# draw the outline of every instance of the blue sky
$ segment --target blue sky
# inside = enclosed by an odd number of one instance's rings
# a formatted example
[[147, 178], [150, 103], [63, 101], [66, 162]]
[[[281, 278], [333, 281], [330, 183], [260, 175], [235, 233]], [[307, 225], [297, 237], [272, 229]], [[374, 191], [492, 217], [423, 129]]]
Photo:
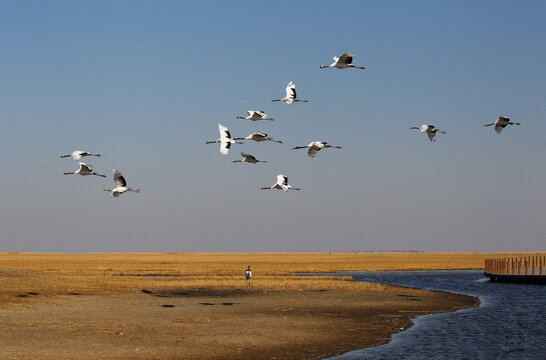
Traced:
[[[546, 234], [546, 68], [546, 3], [539, 1], [412, 1], [296, 2], [289, 5], [263, 2], [22, 1], [0, 3], [0, 151], [2, 200], [0, 204], [0, 251], [359, 251], [378, 250], [471, 251], [544, 251]], [[217, 144], [204, 146], [204, 141], [217, 139], [219, 121], [241, 138], [255, 131], [265, 132], [285, 143], [250, 143], [233, 147], [226, 158], [219, 153]], [[103, 157], [86, 160], [109, 178], [59, 175], [77, 169], [77, 161], [56, 157], [77, 149], [101, 153]], [[129, 185], [143, 189], [114, 199], [101, 189], [112, 186], [111, 169], [115, 167], [125, 175]], [[321, 139], [344, 148], [321, 151], [313, 160], [291, 147]], [[355, 54], [354, 63], [367, 69], [316, 69], [347, 50]], [[299, 95], [310, 103], [288, 105], [269, 101], [282, 96], [287, 82], [295, 81]], [[271, 185], [279, 172], [287, 175], [291, 184], [302, 188], [301, 192], [258, 191], [258, 187]], [[409, 126], [431, 123], [448, 132], [433, 143]], [[495, 120], [501, 113], [523, 125], [509, 127], [500, 135], [481, 125]], [[265, 110], [275, 122], [254, 122], [234, 119], [249, 109]], [[232, 164], [242, 151], [249, 152], [268, 164]]]

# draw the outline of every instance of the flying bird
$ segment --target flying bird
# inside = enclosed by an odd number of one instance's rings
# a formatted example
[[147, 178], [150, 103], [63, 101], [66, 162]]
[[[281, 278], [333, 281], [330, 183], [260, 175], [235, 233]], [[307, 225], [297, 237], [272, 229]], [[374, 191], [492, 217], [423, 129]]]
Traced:
[[264, 133], [256, 132], [251, 134], [244, 138], [235, 138], [235, 140], [252, 140], [258, 142], [267, 141], [271, 141], [276, 142], [282, 144], [282, 140], [276, 140]]
[[300, 190], [300, 188], [295, 188], [288, 184], [287, 180], [287, 176], [280, 174], [281, 175], [277, 175], [277, 182], [273, 185], [269, 187], [261, 187], [260, 190], [275, 189], [277, 189], [285, 191], [285, 192], [291, 189], [292, 190]]
[[297, 146], [291, 149], [293, 150], [298, 149], [308, 148], [307, 155], [312, 158], [316, 156], [316, 153], [322, 149], [327, 148], [334, 148], [341, 149], [341, 146], [333, 146], [324, 141], [314, 141], [305, 146]]
[[332, 68], [334, 67], [338, 69], [343, 69], [351, 67], [352, 68], [365, 69], [365, 67], [363, 66], [355, 66], [352, 62], [354, 55], [347, 51], [342, 55], [338, 58], [339, 57], [333, 57], [334, 62], [332, 64], [328, 65], [322, 65], [318, 68], [320, 69], [327, 68]]
[[297, 98], [296, 91], [295, 87], [296, 88], [295, 84], [291, 81], [290, 81], [286, 88], [286, 95], [284, 98], [278, 99], [273, 99], [272, 102], [282, 101], [286, 103], [287, 104], [291, 104], [295, 102], [308, 102], [308, 100], [302, 100]]
[[494, 129], [497, 134], [501, 134], [503, 129], [508, 125], [521, 125], [518, 121], [518, 123], [511, 122], [509, 118], [504, 116], [500, 115], [498, 119], [494, 122], [493, 123], [485, 124], [484, 127], [495, 125]]
[[237, 116], [236, 119], [245, 119], [253, 121], [264, 120], [268, 120], [272, 121], [275, 119], [271, 118], [268, 118], [266, 113], [263, 111], [251, 110], [247, 110], [248, 116], [246, 117]]
[[207, 141], [206, 144], [215, 143], [220, 143], [220, 151], [223, 155], [227, 155], [232, 143], [243, 144], [242, 142], [237, 142], [238, 139], [236, 139], [232, 138], [228, 128], [219, 123], [218, 124], [220, 134], [220, 138], [218, 140], [212, 141]]
[[420, 127], [411, 126], [410, 129], [417, 129], [421, 131], [423, 133], [427, 133], [428, 137], [431, 142], [435, 142], [436, 140], [436, 132], [441, 132], [439, 133], [448, 134], [444, 131], [442, 131], [432, 125], [423, 125]]
[[242, 152], [241, 153], [242, 157], [243, 155], [243, 159], [239, 160], [234, 160], [233, 163], [241, 162], [245, 162], [253, 164], [259, 163], [259, 162], [263, 163], [267, 163], [267, 161], [264, 161], [258, 160], [252, 155]]
[[99, 154], [92, 154], [88, 152], [79, 150], [75, 150], [77, 151], [74, 151], [70, 154], [62, 155], [58, 157], [61, 158], [71, 157], [76, 160], [80, 160], [83, 157], [88, 156], [92, 156], [101, 157], [101, 155]]
[[127, 187], [127, 183], [125, 179], [122, 175], [117, 169], [113, 169], [112, 172], [113, 172], [113, 176], [116, 186], [115, 188], [111, 189], [106, 189], [105, 187], [104, 191], [112, 192], [111, 193], [112, 196], [117, 198], [120, 195], [128, 191], [132, 191], [138, 193], [140, 193], [140, 189], [132, 189], [131, 187]]
[[73, 172], [64, 172], [63, 175], [75, 174], [85, 176], [89, 175], [93, 175], [102, 177], [106, 177], [106, 175], [99, 174], [95, 172], [93, 166], [85, 163], [79, 162], [79, 169]]

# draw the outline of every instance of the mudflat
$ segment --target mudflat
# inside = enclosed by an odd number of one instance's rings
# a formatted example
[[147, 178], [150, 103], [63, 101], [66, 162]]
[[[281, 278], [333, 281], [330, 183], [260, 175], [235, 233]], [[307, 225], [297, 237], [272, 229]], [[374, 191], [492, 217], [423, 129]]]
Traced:
[[[324, 262], [309, 260], [322, 258], [314, 253], [308, 260], [296, 262], [297, 256], [277, 254], [271, 258], [263, 254], [237, 254], [231, 257], [201, 254], [97, 254], [75, 255], [53, 254], [16, 254], [0, 253], [0, 283], [3, 291], [0, 297], [0, 358], [15, 359], [319, 359], [352, 350], [388, 342], [391, 334], [408, 328], [411, 318], [423, 314], [453, 311], [478, 305], [478, 299], [468, 296], [375, 284], [353, 282], [349, 277], [301, 277], [288, 275], [291, 268], [310, 268], [329, 271], [332, 255], [324, 253]], [[242, 275], [249, 264], [254, 266], [255, 276], [248, 288]], [[350, 267], [359, 267], [354, 257]], [[364, 257], [360, 268], [367, 271]]]
[[347, 351], [388, 342], [390, 335], [409, 326], [410, 318], [420, 314], [451, 311], [476, 305], [476, 299], [464, 296], [388, 286], [375, 286], [351, 292], [339, 291], [249, 291], [219, 292], [212, 294], [186, 293], [147, 293], [118, 295], [66, 295], [43, 299], [36, 295], [17, 303], [0, 308], [0, 358], [11, 359], [261, 359], [315, 359], [327, 357]]

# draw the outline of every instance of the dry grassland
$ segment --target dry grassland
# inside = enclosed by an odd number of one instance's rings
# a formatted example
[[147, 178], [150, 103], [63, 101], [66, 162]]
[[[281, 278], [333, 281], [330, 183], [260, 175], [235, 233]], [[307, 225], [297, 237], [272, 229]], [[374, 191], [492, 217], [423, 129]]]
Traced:
[[[351, 277], [324, 276], [318, 277], [292, 276], [293, 273], [327, 273], [333, 271], [454, 269], [483, 268], [485, 258], [511, 256], [516, 254], [449, 253], [133, 253], [73, 254], [0, 253], [0, 358], [65, 360], [79, 358], [108, 359], [307, 359], [324, 358], [350, 350], [388, 342], [391, 334], [409, 326], [411, 317], [423, 314], [452, 311], [477, 305], [477, 299], [468, 296], [376, 284], [352, 282]], [[245, 288], [244, 271], [250, 264], [254, 275], [250, 289]]]
[[516, 253], [304, 253], [106, 253], [83, 254], [26, 253], [0, 253], [0, 281], [2, 285], [0, 303], [19, 300], [18, 296], [30, 291], [44, 296], [67, 295], [71, 293], [86, 295], [101, 295], [139, 292], [143, 289], [154, 291], [224, 291], [245, 288], [243, 276], [246, 266], [251, 265], [254, 275], [252, 282], [252, 290], [342, 290], [349, 291], [371, 286], [350, 282], [351, 278], [329, 277], [310, 277], [288, 276], [293, 273], [322, 273], [334, 271], [401, 270], [450, 269], [483, 269], [484, 259], [494, 257], [517, 256]]

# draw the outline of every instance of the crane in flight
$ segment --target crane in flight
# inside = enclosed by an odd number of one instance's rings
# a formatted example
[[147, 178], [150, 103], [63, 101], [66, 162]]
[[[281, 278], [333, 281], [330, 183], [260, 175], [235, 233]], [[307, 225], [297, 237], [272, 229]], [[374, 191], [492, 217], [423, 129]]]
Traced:
[[92, 154], [86, 151], [76, 150], [77, 151], [73, 151], [71, 154], [67, 154], [59, 156], [59, 158], [62, 158], [71, 157], [75, 160], [79, 160], [83, 157], [90, 156], [102, 157], [101, 156], [100, 154]]
[[428, 137], [431, 142], [435, 142], [436, 140], [436, 133], [439, 132], [444, 134], [448, 134], [444, 131], [442, 131], [437, 128], [433, 125], [423, 125], [420, 127], [411, 126], [410, 129], [416, 129], [421, 131], [419, 132], [425, 133], [429, 136]]
[[239, 160], [234, 160], [233, 163], [241, 162], [245, 162], [253, 164], [259, 163], [259, 162], [263, 163], [267, 163], [267, 161], [264, 161], [258, 160], [252, 155], [242, 152], [241, 153], [242, 157], [243, 155], [243, 159]]
[[363, 66], [356, 66], [352, 63], [354, 55], [348, 51], [339, 57], [333, 57], [334, 62], [332, 64], [328, 65], [322, 65], [318, 68], [320, 69], [327, 68], [335, 68], [339, 69], [352, 68], [365, 69], [365, 67]]
[[494, 125], [494, 129], [497, 134], [501, 134], [503, 129], [508, 125], [522, 125], [518, 122], [516, 123], [510, 121], [510, 118], [500, 115], [498, 119], [494, 122], [493, 123], [485, 124], [484, 127], [486, 127]]
[[295, 102], [308, 102], [308, 100], [302, 100], [297, 98], [296, 89], [294, 88], [296, 88], [295, 84], [291, 81], [290, 81], [286, 88], [286, 95], [284, 98], [278, 99], [273, 99], [272, 102], [276, 102], [281, 101], [285, 102], [287, 104], [291, 104]]
[[269, 187], [261, 187], [260, 190], [277, 189], [285, 191], [285, 192], [289, 190], [300, 190], [300, 188], [295, 188], [288, 184], [288, 180], [287, 176], [280, 174], [278, 175], [277, 176], [277, 182], [271, 186]]
[[236, 141], [237, 139], [232, 138], [228, 128], [219, 123], [218, 122], [218, 126], [220, 134], [220, 138], [214, 141], [207, 141], [206, 144], [215, 143], [220, 143], [220, 151], [223, 155], [227, 155], [231, 146], [231, 144], [235, 143], [239, 144], [243, 144], [242, 142], [238, 142]]
[[324, 141], [314, 141], [305, 146], [297, 146], [291, 149], [293, 150], [298, 149], [308, 148], [307, 155], [312, 158], [316, 156], [316, 153], [322, 149], [327, 148], [335, 148], [340, 149], [343, 147], [339, 146], [335, 146], [331, 145]]
[[117, 198], [120, 195], [128, 191], [132, 191], [138, 193], [140, 193], [140, 189], [132, 189], [131, 187], [127, 187], [127, 183], [125, 179], [122, 175], [121, 172], [116, 169], [113, 169], [112, 172], [113, 172], [113, 176], [116, 186], [115, 188], [111, 189], [106, 189], [105, 187], [104, 191], [112, 192], [111, 193], [112, 196]]
[[82, 162], [79, 162], [79, 169], [73, 172], [64, 172], [63, 175], [66, 175], [73, 174], [85, 176], [89, 175], [93, 175], [102, 177], [106, 177], [106, 175], [99, 174], [95, 172], [93, 166]]
[[276, 140], [264, 133], [258, 132], [256, 132], [251, 134], [244, 138], [235, 138], [235, 140], [252, 140], [257, 142], [270, 141], [276, 142], [282, 144], [282, 140]]
[[237, 116], [236, 119], [245, 119], [253, 121], [266, 120], [274, 121], [273, 120], [275, 119], [272, 118], [268, 118], [266, 113], [263, 111], [251, 110], [247, 110], [248, 116], [244, 117], [240, 116]]

